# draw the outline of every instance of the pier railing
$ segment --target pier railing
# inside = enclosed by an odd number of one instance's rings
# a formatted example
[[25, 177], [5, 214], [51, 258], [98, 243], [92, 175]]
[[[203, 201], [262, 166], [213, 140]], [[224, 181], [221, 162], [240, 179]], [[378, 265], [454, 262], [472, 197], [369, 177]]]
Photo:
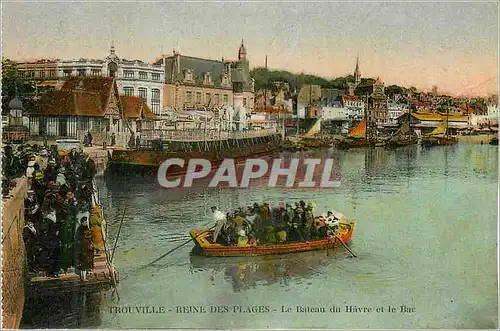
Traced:
[[199, 130], [145, 130], [141, 131], [141, 142], [153, 140], [187, 141], [212, 141], [232, 139], [238, 139], [262, 137], [280, 133], [275, 129], [263, 129], [259, 130], [237, 131]]

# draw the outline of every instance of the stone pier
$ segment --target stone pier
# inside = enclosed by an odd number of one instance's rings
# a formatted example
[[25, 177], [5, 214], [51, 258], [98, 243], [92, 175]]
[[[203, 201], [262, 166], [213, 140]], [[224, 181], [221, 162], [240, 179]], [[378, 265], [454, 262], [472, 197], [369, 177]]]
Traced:
[[97, 170], [97, 176], [103, 175], [106, 169], [108, 161], [108, 156], [112, 153], [112, 149], [104, 149], [101, 147], [84, 147], [83, 149], [84, 153], [94, 160]]
[[12, 190], [7, 198], [3, 200], [2, 217], [2, 317], [2, 328], [7, 329], [15, 329], [19, 327], [22, 316], [25, 298], [24, 285], [25, 249], [22, 233], [25, 224], [24, 211], [24, 201], [27, 196], [27, 191], [28, 187], [26, 178], [15, 179], [17, 185]]

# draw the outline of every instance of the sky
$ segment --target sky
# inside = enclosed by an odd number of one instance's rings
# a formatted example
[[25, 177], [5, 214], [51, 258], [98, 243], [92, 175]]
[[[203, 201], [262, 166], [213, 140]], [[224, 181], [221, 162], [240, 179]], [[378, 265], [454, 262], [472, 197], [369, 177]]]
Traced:
[[113, 41], [118, 57], [151, 62], [162, 54], [169, 54], [174, 49], [185, 55], [214, 59], [237, 59], [237, 51], [243, 38], [251, 67], [264, 66], [266, 53], [269, 68], [316, 74], [328, 79], [353, 73], [358, 53], [362, 77], [379, 77], [387, 85], [396, 84], [428, 91], [436, 84], [440, 92], [458, 95], [484, 95], [498, 92], [499, 5], [493, 2], [232, 2], [193, 2], [185, 3], [163, 2], [35, 2], [17, 3], [4, 1], [2, 5], [2, 56], [14, 60], [28, 60], [42, 58], [78, 59], [83, 58], [105, 59]]

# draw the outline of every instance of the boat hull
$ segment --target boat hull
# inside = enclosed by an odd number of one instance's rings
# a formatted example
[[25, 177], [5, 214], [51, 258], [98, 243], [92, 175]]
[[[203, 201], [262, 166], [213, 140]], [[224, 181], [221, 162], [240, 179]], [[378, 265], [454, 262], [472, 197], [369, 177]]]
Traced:
[[222, 146], [218, 149], [214, 149], [206, 151], [176, 151], [146, 150], [137, 149], [133, 150], [115, 150], [112, 155], [108, 164], [109, 171], [116, 173], [129, 173], [144, 172], [155, 173], [161, 164], [166, 160], [175, 158], [184, 160], [184, 166], [182, 167], [172, 165], [167, 170], [167, 175], [181, 175], [186, 173], [189, 160], [194, 158], [209, 160], [213, 168], [217, 168], [222, 163], [224, 159], [234, 159], [236, 162], [250, 158], [255, 158], [273, 155], [280, 151], [281, 145], [279, 139], [272, 139], [263, 143], [252, 144], [248, 141], [228, 146]]
[[[194, 242], [200, 250], [202, 255], [214, 257], [246, 256], [271, 255], [284, 254], [327, 249], [338, 246], [342, 246], [341, 242], [338, 238], [319, 240], [281, 244], [254, 246], [224, 246], [218, 243], [211, 243], [208, 238], [212, 235], [213, 231], [204, 229], [194, 229], [190, 231], [190, 235]], [[338, 233], [338, 237], [346, 244], [350, 242], [354, 230], [355, 222], [341, 222]]]
[[415, 137], [416, 138], [412, 138], [401, 140], [399, 140], [387, 141], [385, 146], [388, 148], [396, 148], [405, 146], [414, 145], [418, 143], [418, 139]]
[[382, 141], [374, 139], [366, 138], [346, 138], [338, 143], [337, 147], [343, 149], [355, 148], [368, 147], [372, 147], [383, 146], [384, 144]]
[[430, 147], [444, 145], [452, 145], [458, 143], [458, 139], [457, 139], [453, 137], [424, 137], [423, 139], [422, 137], [421, 145], [425, 147]]

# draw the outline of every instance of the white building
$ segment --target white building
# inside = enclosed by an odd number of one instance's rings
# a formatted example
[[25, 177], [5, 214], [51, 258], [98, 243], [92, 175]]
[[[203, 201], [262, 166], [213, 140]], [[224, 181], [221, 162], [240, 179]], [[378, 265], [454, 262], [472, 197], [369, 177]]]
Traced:
[[142, 97], [151, 110], [156, 114], [160, 114], [163, 101], [163, 90], [165, 70], [163, 65], [155, 65], [136, 60], [131, 61], [119, 58], [115, 53], [114, 46], [111, 46], [110, 53], [104, 60], [94, 59], [65, 60], [43, 61], [39, 61], [31, 63], [18, 63], [18, 69], [23, 72], [26, 76], [39, 78], [39, 80], [52, 81], [57, 81], [57, 86], [62, 86], [65, 82], [59, 78], [82, 76], [102, 76], [115, 77], [119, 95], [136, 96]]
[[387, 124], [396, 125], [398, 124], [397, 118], [404, 114], [404, 113], [408, 112], [408, 105], [396, 102], [390, 102], [388, 105], [388, 119]]
[[327, 120], [341, 121], [358, 120], [362, 119], [364, 115], [364, 109], [359, 107], [347, 106], [342, 107], [322, 107], [322, 119]]
[[489, 105], [487, 109], [488, 119], [489, 120], [491, 124], [498, 124], [499, 109], [498, 105]]

